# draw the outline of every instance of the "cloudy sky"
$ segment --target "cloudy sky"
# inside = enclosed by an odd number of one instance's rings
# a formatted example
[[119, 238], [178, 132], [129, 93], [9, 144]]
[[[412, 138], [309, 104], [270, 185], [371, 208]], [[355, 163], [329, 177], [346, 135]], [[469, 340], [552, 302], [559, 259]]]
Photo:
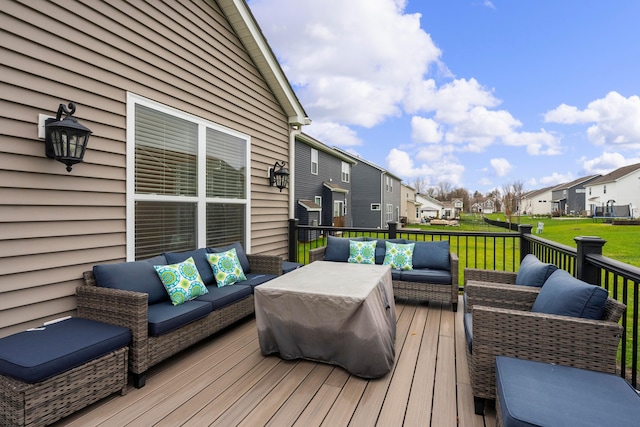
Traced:
[[313, 124], [303, 130], [328, 145], [341, 147], [398, 175], [409, 185], [419, 179], [431, 186], [441, 181], [483, 193], [520, 180], [528, 191], [565, 182], [587, 175], [607, 173], [626, 164], [640, 162], [640, 0], [623, 0], [247, 0], [250, 7]]

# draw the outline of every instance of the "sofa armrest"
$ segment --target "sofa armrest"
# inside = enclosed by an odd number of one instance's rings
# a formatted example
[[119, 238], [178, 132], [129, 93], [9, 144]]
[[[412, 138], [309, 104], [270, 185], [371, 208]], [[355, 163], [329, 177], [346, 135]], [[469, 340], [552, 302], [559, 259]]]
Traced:
[[325, 253], [326, 249], [326, 246], [325, 246], [309, 250], [309, 263], [311, 263], [315, 261], [320, 261], [324, 260]]
[[247, 254], [247, 257], [249, 261], [251, 273], [265, 274], [282, 275], [282, 260], [279, 256], [273, 255]]
[[138, 367], [135, 372], [145, 372], [148, 364], [148, 294], [144, 293], [95, 286], [95, 279], [91, 270], [82, 274], [86, 284], [76, 288], [78, 316], [106, 323], [125, 327], [131, 329], [132, 337], [129, 356], [132, 367]]
[[490, 398], [495, 397], [495, 356], [501, 355], [610, 373], [616, 373], [617, 350], [623, 333], [622, 326], [614, 322], [578, 318], [489, 307], [473, 306], [473, 345], [472, 356], [473, 374], [472, 383], [475, 395]]
[[449, 252], [450, 264], [450, 270], [452, 278], [452, 286], [456, 287], [456, 293], [459, 285], [459, 259], [457, 254], [453, 252]]
[[509, 284], [515, 285], [517, 273], [504, 271], [480, 269], [468, 268], [464, 268], [464, 276], [465, 286], [468, 281], [489, 282]]
[[466, 302], [467, 313], [471, 311], [472, 307], [477, 306], [482, 306], [511, 309], [523, 311], [530, 311], [539, 293], [540, 288], [497, 283], [469, 281], [465, 286]]

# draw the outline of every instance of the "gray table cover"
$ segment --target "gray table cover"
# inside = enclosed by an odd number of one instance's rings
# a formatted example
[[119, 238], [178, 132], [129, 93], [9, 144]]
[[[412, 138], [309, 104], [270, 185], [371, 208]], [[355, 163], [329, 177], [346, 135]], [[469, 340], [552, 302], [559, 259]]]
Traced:
[[295, 359], [302, 358], [339, 365], [352, 374], [366, 378], [376, 378], [387, 374], [393, 365], [395, 357], [396, 316], [390, 268], [386, 266], [317, 261], [272, 280], [255, 288], [255, 309], [259, 340], [262, 353], [266, 355], [277, 353], [284, 359]]

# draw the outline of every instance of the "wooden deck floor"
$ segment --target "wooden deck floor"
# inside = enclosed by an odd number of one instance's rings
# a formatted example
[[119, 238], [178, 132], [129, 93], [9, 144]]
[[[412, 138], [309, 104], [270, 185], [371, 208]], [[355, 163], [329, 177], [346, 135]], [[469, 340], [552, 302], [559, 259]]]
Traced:
[[495, 426], [495, 414], [489, 402], [485, 417], [475, 416], [466, 359], [461, 310], [454, 314], [448, 304], [396, 301], [397, 325], [396, 362], [391, 373], [380, 379], [366, 380], [352, 376], [339, 367], [307, 361], [284, 361], [275, 356], [264, 357], [260, 352], [254, 318], [250, 318], [152, 368], [145, 387], [137, 390], [131, 386], [126, 396], [114, 395], [54, 424], [58, 426], [218, 426], [370, 426]]

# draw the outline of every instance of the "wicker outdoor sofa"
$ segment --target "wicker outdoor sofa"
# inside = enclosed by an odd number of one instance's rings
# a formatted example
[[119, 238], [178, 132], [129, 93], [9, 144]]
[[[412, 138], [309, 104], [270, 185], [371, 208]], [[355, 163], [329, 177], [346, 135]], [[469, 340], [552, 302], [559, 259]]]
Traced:
[[610, 297], [606, 298], [603, 312], [599, 320], [532, 312], [532, 308], [542, 288], [516, 285], [516, 273], [474, 269], [465, 269], [465, 323], [468, 319], [472, 325], [472, 337], [467, 336], [467, 354], [476, 414], [483, 414], [485, 399], [495, 399], [495, 359], [498, 355], [507, 356], [616, 374], [617, 351], [624, 329], [618, 322], [626, 309], [625, 305]]
[[[149, 318], [150, 296], [154, 291], [136, 291], [100, 286], [93, 271], [88, 271], [83, 274], [85, 285], [77, 287], [78, 316], [103, 322], [127, 327], [131, 330], [132, 339], [129, 352], [129, 372], [133, 375], [135, 387], [139, 388], [145, 385], [147, 369], [188, 347], [245, 317], [254, 313], [253, 287], [282, 274], [282, 261], [280, 257], [268, 255], [251, 255], [242, 253], [248, 265], [243, 265], [248, 281], [219, 288], [214, 283], [206, 287], [211, 290], [204, 297], [216, 298], [216, 290], [221, 292], [220, 298], [216, 301], [212, 301], [213, 308], [206, 315], [185, 320], [177, 319], [185, 323], [171, 326], [161, 333], [153, 333], [152, 323]], [[203, 305], [199, 297], [192, 302]], [[171, 307], [171, 301], [162, 303]], [[164, 308], [165, 313], [172, 308]], [[191, 304], [191, 300], [182, 305]], [[141, 264], [146, 261], [136, 261]], [[235, 246], [241, 250], [240, 245]]]
[[[449, 251], [449, 244], [448, 240], [430, 242], [417, 242], [406, 239], [393, 239], [387, 241], [397, 243], [414, 243], [422, 247], [414, 252], [413, 259], [414, 268], [409, 271], [392, 270], [392, 282], [394, 293], [394, 297], [451, 303], [453, 312], [457, 311], [459, 293], [458, 282], [458, 255]], [[309, 262], [321, 260], [328, 260], [346, 262], [349, 256], [349, 243], [346, 244], [346, 254], [337, 254], [332, 250], [334, 256], [327, 256], [328, 248], [336, 242], [354, 240], [362, 240], [362, 238], [351, 239], [328, 236], [327, 245], [309, 251]], [[377, 242], [375, 260], [375, 264], [382, 264], [385, 256], [385, 239], [366, 238]], [[340, 250], [344, 253], [344, 247]]]

